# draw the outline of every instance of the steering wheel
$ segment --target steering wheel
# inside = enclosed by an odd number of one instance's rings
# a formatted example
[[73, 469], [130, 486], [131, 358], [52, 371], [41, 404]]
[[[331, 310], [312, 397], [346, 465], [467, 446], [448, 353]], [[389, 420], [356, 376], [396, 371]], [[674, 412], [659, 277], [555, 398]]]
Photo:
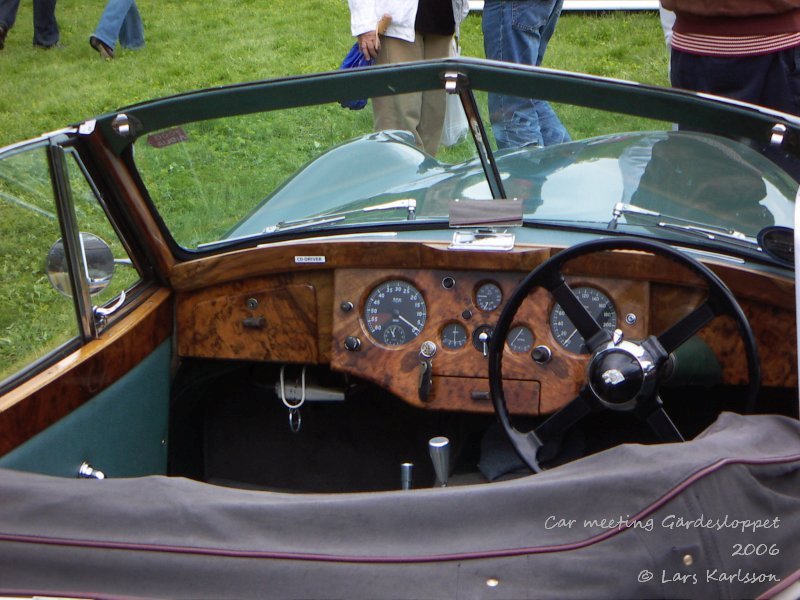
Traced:
[[[753, 412], [760, 385], [760, 363], [755, 338], [747, 318], [730, 290], [710, 269], [691, 257], [662, 243], [635, 238], [620, 237], [596, 240], [576, 245], [557, 254], [529, 273], [510, 296], [500, 316], [490, 343], [488, 358], [491, 396], [498, 420], [519, 456], [535, 472], [542, 471], [540, 450], [588, 414], [602, 410], [632, 413], [648, 424], [661, 440], [667, 442], [684, 441], [683, 436], [664, 410], [658, 390], [673, 369], [670, 355], [718, 315], [729, 315], [734, 319], [745, 346], [749, 379], [746, 394], [746, 412]], [[622, 339], [621, 331], [611, 333], [601, 327], [580, 301], [566, 282], [562, 272], [565, 264], [581, 256], [611, 250], [640, 251], [667, 258], [682, 265], [700, 277], [708, 287], [708, 295], [703, 303], [660, 334], [640, 341]], [[587, 380], [576, 397], [533, 430], [523, 433], [512, 426], [503, 390], [502, 369], [503, 350], [510, 327], [523, 300], [537, 287], [543, 287], [555, 298], [585, 341], [591, 355], [587, 370]]]

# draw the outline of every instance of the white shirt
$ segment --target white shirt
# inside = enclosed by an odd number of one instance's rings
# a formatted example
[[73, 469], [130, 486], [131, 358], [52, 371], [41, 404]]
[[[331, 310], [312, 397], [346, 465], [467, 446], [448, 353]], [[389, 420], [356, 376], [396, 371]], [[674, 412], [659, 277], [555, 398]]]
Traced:
[[[392, 21], [387, 30], [385, 35], [411, 42], [415, 41], [415, 32], [414, 28], [418, 4], [417, 0], [348, 0], [351, 13], [351, 32], [354, 37], [367, 32], [375, 30], [379, 20], [386, 14], [392, 16]], [[468, 0], [452, 0], [457, 36], [459, 31], [459, 25], [469, 12]]]

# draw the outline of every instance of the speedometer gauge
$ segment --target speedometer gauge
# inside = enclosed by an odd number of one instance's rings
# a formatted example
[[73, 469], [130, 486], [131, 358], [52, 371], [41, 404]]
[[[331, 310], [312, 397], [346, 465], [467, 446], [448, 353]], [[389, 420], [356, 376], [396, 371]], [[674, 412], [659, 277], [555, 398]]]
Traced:
[[368, 331], [379, 344], [390, 346], [398, 346], [410, 342], [420, 334], [427, 320], [426, 304], [420, 291], [414, 286], [408, 282], [400, 280], [391, 280], [383, 283], [374, 288], [366, 300], [363, 317]]
[[[616, 310], [611, 299], [602, 292], [594, 288], [588, 287], [580, 287], [573, 290], [576, 296], [601, 327], [612, 333], [616, 327], [617, 321]], [[560, 305], [556, 304], [553, 309], [550, 316], [550, 324], [552, 334], [559, 344], [569, 351], [577, 353], [588, 353], [584, 338], [579, 333]]]

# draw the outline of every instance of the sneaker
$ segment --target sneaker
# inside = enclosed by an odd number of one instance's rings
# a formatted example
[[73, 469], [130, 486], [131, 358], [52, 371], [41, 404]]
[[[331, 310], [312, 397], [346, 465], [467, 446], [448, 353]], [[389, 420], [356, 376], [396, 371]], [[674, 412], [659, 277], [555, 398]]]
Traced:
[[89, 39], [90, 46], [94, 49], [99, 53], [101, 57], [107, 60], [110, 60], [114, 58], [114, 53], [113, 49], [100, 40], [96, 36], [91, 36]]
[[4, 25], [0, 25], [0, 49], [1, 51], [4, 47], [6, 38], [8, 32], [8, 28]]

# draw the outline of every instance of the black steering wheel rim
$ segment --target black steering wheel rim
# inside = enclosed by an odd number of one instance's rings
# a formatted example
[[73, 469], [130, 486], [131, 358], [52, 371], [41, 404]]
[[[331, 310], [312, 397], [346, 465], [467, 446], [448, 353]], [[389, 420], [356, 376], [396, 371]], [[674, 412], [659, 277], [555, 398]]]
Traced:
[[[748, 367], [748, 383], [746, 395], [746, 412], [753, 413], [760, 386], [760, 363], [755, 337], [746, 316], [730, 290], [714, 272], [692, 257], [663, 243], [633, 237], [612, 237], [580, 243], [560, 252], [530, 272], [520, 283], [508, 299], [495, 327], [488, 352], [490, 394], [498, 420], [519, 456], [535, 473], [542, 469], [537, 456], [543, 444], [539, 431], [546, 432], [548, 422], [530, 432], [519, 432], [512, 425], [503, 389], [502, 365], [503, 351], [510, 327], [523, 301], [535, 288], [543, 287], [556, 296], [555, 290], [570, 290], [561, 294], [566, 302], [579, 302], [567, 285], [562, 272], [563, 266], [576, 258], [590, 254], [614, 250], [640, 251], [670, 259], [698, 275], [708, 287], [708, 297], [701, 306], [658, 337], [653, 336], [639, 345], [651, 344], [670, 354], [714, 317], [727, 314], [734, 319], [744, 344]], [[575, 323], [577, 328], [594, 334], [591, 339], [585, 336], [594, 360], [599, 350], [612, 346], [611, 335], [600, 328], [583, 307], [576, 310], [580, 318], [582, 310], [591, 322]], [[588, 381], [576, 399], [555, 413], [563, 419], [579, 420], [585, 414], [581, 399], [584, 394], [593, 395]], [[662, 409], [657, 421], [667, 420], [666, 428], [674, 428], [679, 440], [683, 439]], [[653, 401], [660, 405], [656, 390]]]

